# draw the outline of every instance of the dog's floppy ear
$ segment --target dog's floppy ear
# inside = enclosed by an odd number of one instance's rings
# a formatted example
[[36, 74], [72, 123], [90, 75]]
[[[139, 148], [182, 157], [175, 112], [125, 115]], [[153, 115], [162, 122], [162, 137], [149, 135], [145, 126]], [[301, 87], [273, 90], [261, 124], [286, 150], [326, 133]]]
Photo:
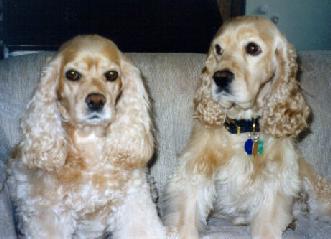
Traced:
[[263, 132], [278, 137], [283, 137], [296, 136], [307, 127], [307, 122], [310, 112], [310, 110], [304, 99], [300, 86], [297, 80], [297, 75], [298, 67], [296, 59], [296, 53], [293, 47], [283, 36], [279, 36], [278, 41], [276, 41], [274, 53], [276, 65], [274, 78], [271, 85], [270, 94], [266, 95], [264, 107], [261, 121]]
[[[225, 119], [225, 114], [222, 110], [222, 107], [216, 102], [212, 99], [211, 92], [211, 74], [206, 66], [205, 66], [202, 71], [199, 84], [195, 94], [194, 101], [194, 115], [193, 117], [197, 119], [201, 122], [209, 126], [219, 126], [223, 124]], [[208, 58], [205, 64], [208, 64]]]
[[64, 130], [61, 123], [61, 116], [58, 110], [57, 101], [57, 88], [59, 80], [61, 57], [57, 56], [50, 61], [50, 62], [43, 70], [39, 84], [33, 97], [29, 103], [21, 121], [21, 125], [23, 136], [23, 138], [20, 144], [21, 154], [22, 161], [28, 166], [32, 168], [36, 167], [51, 171], [63, 165], [65, 161], [67, 152], [66, 147], [66, 139]]
[[138, 68], [133, 65], [121, 54], [121, 60], [120, 64], [121, 70], [121, 78], [123, 85], [121, 95], [116, 105], [115, 119], [109, 127], [107, 137], [104, 157], [108, 160], [112, 160], [114, 165], [121, 165], [128, 168], [145, 167], [147, 162], [149, 161], [153, 153], [154, 147], [154, 141], [152, 133], [153, 128], [150, 113], [150, 107], [149, 98], [143, 82], [141, 74]]

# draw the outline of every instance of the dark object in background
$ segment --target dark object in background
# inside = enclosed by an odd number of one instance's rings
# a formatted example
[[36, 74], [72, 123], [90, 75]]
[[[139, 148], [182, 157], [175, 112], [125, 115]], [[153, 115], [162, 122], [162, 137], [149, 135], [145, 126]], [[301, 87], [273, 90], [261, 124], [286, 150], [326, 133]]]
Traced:
[[4, 43], [9, 52], [20, 50], [52, 50], [57, 48], [61, 43], [78, 34], [91, 34], [96, 33], [111, 38], [119, 45], [120, 49], [126, 52], [206, 52], [212, 38], [222, 22], [218, 7], [217, 0], [182, 0], [176, 1], [168, 0], [68, 0], [47, 1], [43, 0], [4, 0]]

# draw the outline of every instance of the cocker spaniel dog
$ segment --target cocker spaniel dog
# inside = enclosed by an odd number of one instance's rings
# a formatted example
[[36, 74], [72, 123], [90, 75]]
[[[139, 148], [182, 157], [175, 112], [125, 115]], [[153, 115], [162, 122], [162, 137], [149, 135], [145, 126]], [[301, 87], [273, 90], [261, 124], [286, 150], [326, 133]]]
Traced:
[[127, 60], [112, 41], [96, 35], [76, 36], [64, 44], [42, 73], [39, 85], [32, 99], [28, 105], [21, 124], [23, 138], [9, 163], [9, 183], [12, 196], [15, 202], [19, 228], [25, 238], [99, 238], [112, 232], [112, 238], [156, 239], [165, 238], [165, 230], [158, 217], [146, 179], [146, 165], [152, 155], [154, 146], [152, 132], [152, 125], [149, 113], [149, 99], [141, 78], [140, 71]]
[[272, 22], [261, 17], [246, 17], [237, 17], [221, 27], [212, 42], [194, 101], [195, 121], [189, 142], [179, 158], [179, 165], [167, 188], [167, 204], [165, 210], [165, 223], [178, 230], [182, 239], [193, 239], [199, 237], [199, 228], [204, 225], [209, 214], [213, 211], [230, 216], [235, 224], [250, 224], [252, 239], [280, 239], [283, 232], [292, 221], [292, 208], [294, 200], [303, 188], [312, 193], [310, 200], [315, 209], [327, 215], [331, 215], [331, 187], [302, 159], [295, 144], [295, 137], [307, 127], [307, 119], [311, 111], [305, 101], [296, 78], [297, 71], [296, 52]]

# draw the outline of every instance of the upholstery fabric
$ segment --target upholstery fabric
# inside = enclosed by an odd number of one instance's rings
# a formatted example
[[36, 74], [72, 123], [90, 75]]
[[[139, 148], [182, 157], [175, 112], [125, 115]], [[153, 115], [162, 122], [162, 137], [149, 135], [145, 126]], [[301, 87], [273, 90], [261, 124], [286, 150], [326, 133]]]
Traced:
[[[152, 99], [153, 113], [155, 118], [157, 146], [151, 171], [156, 181], [156, 185], [159, 191], [163, 191], [169, 176], [176, 166], [176, 157], [182, 150], [189, 136], [192, 122], [192, 100], [201, 69], [205, 58], [204, 54], [184, 53], [129, 53], [129, 58], [141, 69]], [[20, 139], [19, 126], [19, 119], [33, 93], [35, 87], [39, 79], [40, 72], [48, 57], [53, 56], [51, 52], [42, 53], [20, 56], [0, 61], [0, 175], [0, 234], [0, 238], [15, 238], [14, 229], [12, 221], [10, 202], [5, 184], [5, 164], [10, 150]], [[331, 86], [331, 51], [309, 51], [299, 53], [301, 60], [301, 84], [307, 99], [314, 113], [311, 130], [300, 142], [299, 146], [305, 158], [312, 163], [321, 174], [331, 179], [331, 164], [330, 160], [331, 150], [330, 138], [331, 134], [331, 98], [330, 94]], [[287, 231], [284, 238], [300, 238], [329, 239], [331, 234], [331, 225], [327, 223], [314, 221], [308, 217], [300, 216], [297, 222], [297, 231]], [[248, 227], [240, 227], [232, 225], [224, 219], [211, 218], [205, 238], [216, 239], [249, 238]]]

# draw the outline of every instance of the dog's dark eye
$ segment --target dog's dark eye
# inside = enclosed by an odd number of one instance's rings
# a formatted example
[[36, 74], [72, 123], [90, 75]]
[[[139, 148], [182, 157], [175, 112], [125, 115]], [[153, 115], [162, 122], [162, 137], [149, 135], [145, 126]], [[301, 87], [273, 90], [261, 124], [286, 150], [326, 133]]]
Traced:
[[105, 76], [107, 81], [115, 81], [118, 77], [118, 72], [116, 71], [106, 71], [108, 72], [104, 73], [104, 77]]
[[66, 78], [71, 81], [76, 81], [80, 80], [81, 76], [82, 75], [78, 72], [74, 70], [68, 70], [65, 74]]
[[216, 44], [215, 46], [215, 50], [217, 55], [222, 55], [223, 54], [223, 50], [220, 45]]
[[256, 43], [252, 42], [248, 43], [246, 46], [246, 50], [247, 54], [254, 56], [259, 55], [262, 51], [260, 47]]

